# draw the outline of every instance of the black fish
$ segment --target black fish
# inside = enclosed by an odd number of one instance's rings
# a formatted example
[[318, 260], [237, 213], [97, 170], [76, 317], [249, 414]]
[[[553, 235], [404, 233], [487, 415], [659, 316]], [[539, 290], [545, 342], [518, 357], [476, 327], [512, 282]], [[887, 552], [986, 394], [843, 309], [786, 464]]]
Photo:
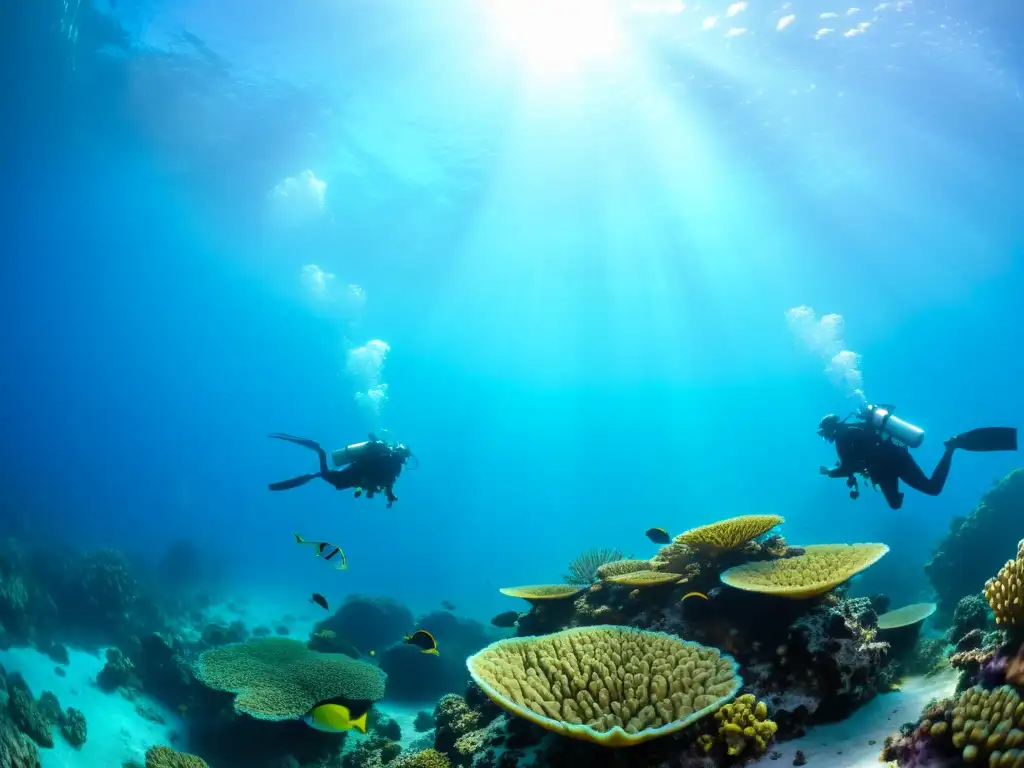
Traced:
[[501, 613], [493, 617], [490, 622], [493, 626], [501, 628], [511, 628], [515, 625], [519, 617], [519, 613], [513, 610], [509, 610]]
[[653, 542], [657, 544], [667, 544], [671, 542], [671, 539], [668, 533], [665, 529], [656, 527], [647, 530], [645, 535]]
[[421, 629], [416, 631], [411, 635], [404, 636], [404, 643], [412, 645], [420, 649], [422, 653], [434, 655], [439, 655], [436, 640], [430, 632]]
[[449, 611], [452, 611], [456, 610], [456, 607], [451, 601], [445, 600], [440, 603], [442, 607]]
[[324, 596], [318, 593], [313, 593], [310, 601], [322, 607], [325, 610], [329, 610], [328, 602]]

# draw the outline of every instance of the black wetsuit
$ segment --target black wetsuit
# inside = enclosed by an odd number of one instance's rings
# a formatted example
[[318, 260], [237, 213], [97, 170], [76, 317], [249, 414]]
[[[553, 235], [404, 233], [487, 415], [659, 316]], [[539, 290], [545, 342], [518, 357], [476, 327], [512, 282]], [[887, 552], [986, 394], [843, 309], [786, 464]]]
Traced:
[[359, 458], [341, 469], [329, 469], [326, 451], [315, 441], [275, 432], [270, 437], [296, 443], [317, 452], [319, 461], [319, 472], [300, 476], [268, 485], [271, 491], [280, 491], [298, 487], [316, 478], [322, 478], [339, 490], [357, 489], [357, 495], [365, 490], [368, 499], [380, 491], [385, 491], [389, 507], [397, 498], [393, 492], [393, 486], [398, 477], [405, 462], [404, 457], [393, 451], [385, 441], [373, 440]]
[[866, 476], [872, 484], [880, 488], [892, 509], [900, 509], [905, 495], [899, 490], [899, 480], [918, 491], [933, 496], [940, 495], [950, 470], [954, 448], [948, 445], [931, 476], [926, 476], [911, 454], [908, 448], [861, 425], [842, 424], [837, 430], [835, 441], [839, 462], [837, 466], [826, 473], [829, 478], [852, 478], [858, 473]]

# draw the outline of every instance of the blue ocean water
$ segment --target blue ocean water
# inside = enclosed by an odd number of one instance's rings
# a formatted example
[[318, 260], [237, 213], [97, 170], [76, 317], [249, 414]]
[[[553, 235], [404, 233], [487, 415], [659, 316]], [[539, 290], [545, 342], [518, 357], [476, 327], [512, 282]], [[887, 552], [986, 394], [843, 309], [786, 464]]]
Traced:
[[[1019, 172], [1024, 150], [1021, 56], [1010, 33], [1020, 13], [993, 3], [887, 2], [856, 8], [822, 2], [603, 3], [401, 2], [96, 2], [5, 8], [3, 334], [3, 523], [59, 555], [77, 547], [114, 547], [154, 561], [177, 539], [194, 540], [229, 593], [305, 604], [310, 592], [390, 594], [421, 612], [447, 599], [480, 620], [511, 606], [498, 587], [557, 581], [579, 551], [609, 545], [642, 557], [656, 550], [642, 533], [653, 525], [676, 531], [738, 513], [781, 513], [791, 543], [885, 541], [892, 550], [857, 586], [909, 601], [928, 595], [922, 567], [952, 518], [967, 513], [992, 483], [1020, 462], [1015, 454], [957, 455], [948, 487], [938, 499], [910, 493], [899, 513], [869, 490], [857, 501], [816, 471], [836, 456], [814, 433], [822, 414], [852, 410], [855, 387], [928, 431], [917, 457], [929, 472], [946, 436], [975, 426], [1021, 422], [1023, 279]], [[272, 495], [266, 484], [315, 469], [313, 453], [265, 437], [279, 431], [311, 437], [335, 449], [375, 431], [412, 446], [420, 465], [400, 478], [394, 508], [317, 483]], [[350, 569], [332, 573], [292, 543], [292, 531], [344, 545]], [[811, 324], [787, 322], [787, 310], [813, 306]]]

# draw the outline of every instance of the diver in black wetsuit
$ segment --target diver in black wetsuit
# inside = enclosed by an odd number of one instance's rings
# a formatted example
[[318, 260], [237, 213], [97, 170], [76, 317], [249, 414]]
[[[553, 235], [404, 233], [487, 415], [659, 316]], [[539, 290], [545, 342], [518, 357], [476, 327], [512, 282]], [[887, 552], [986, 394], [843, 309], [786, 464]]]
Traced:
[[820, 474], [833, 478], [846, 478], [852, 500], [859, 497], [856, 475], [861, 474], [873, 485], [881, 489], [890, 507], [897, 510], [902, 506], [904, 495], [899, 489], [900, 480], [919, 492], [934, 496], [940, 495], [948, 476], [954, 451], [958, 449], [973, 451], [1017, 451], [1017, 429], [1005, 427], [979, 428], [956, 436], [944, 442], [945, 450], [931, 476], [926, 476], [911, 454], [909, 449], [919, 447], [925, 435], [919, 428], [892, 416], [892, 406], [866, 406], [860, 413], [861, 422], [851, 424], [831, 413], [820, 421], [818, 434], [829, 442], [835, 443], [839, 461], [833, 469], [820, 467]]
[[329, 470], [326, 451], [315, 441], [276, 432], [268, 437], [289, 441], [316, 451], [319, 458], [319, 472], [300, 476], [268, 485], [271, 491], [280, 491], [298, 487], [316, 478], [322, 478], [339, 490], [355, 489], [354, 496], [359, 497], [365, 489], [367, 498], [372, 498], [377, 492], [385, 491], [388, 509], [399, 498], [393, 494], [393, 486], [412, 453], [406, 446], [399, 444], [393, 446], [371, 434], [367, 441], [350, 445], [331, 454], [335, 465], [347, 465], [340, 469]]

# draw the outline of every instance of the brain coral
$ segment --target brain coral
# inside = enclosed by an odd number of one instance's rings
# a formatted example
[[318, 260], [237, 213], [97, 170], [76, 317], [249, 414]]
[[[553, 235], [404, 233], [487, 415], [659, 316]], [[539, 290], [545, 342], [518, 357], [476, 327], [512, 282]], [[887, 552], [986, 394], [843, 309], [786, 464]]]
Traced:
[[862, 544], [812, 545], [804, 548], [804, 553], [794, 557], [761, 562], [752, 562], [732, 568], [722, 573], [720, 578], [723, 583], [738, 589], [796, 599], [810, 598], [827, 592], [876, 562], [889, 551], [887, 545], [875, 543]]
[[352, 701], [378, 701], [384, 694], [386, 675], [375, 666], [338, 654], [325, 654], [310, 650], [304, 643], [283, 637], [267, 637], [246, 642], [221, 647], [201, 653], [196, 669], [196, 677], [209, 687], [238, 694], [234, 703], [235, 710], [261, 720], [289, 720], [303, 717], [319, 703], [340, 698]]
[[532, 601], [543, 600], [564, 599], [572, 597], [580, 593], [580, 587], [568, 584], [549, 584], [547, 585], [536, 585], [502, 588], [498, 591], [507, 596], [518, 597]]
[[719, 651], [666, 634], [615, 626], [597, 626], [569, 629], [551, 635], [508, 639], [492, 644], [466, 660], [471, 676], [491, 700], [507, 710], [556, 733], [610, 747], [630, 746], [680, 730], [734, 698], [742, 683], [735, 660]]
[[985, 585], [984, 594], [995, 616], [998, 625], [1013, 625], [1024, 624], [1024, 539], [1018, 543], [1016, 560], [1007, 561], [995, 577], [988, 580]]
[[785, 520], [778, 515], [747, 515], [732, 518], [691, 529], [677, 536], [674, 541], [677, 544], [685, 544], [695, 549], [716, 552], [732, 550], [761, 535]]

